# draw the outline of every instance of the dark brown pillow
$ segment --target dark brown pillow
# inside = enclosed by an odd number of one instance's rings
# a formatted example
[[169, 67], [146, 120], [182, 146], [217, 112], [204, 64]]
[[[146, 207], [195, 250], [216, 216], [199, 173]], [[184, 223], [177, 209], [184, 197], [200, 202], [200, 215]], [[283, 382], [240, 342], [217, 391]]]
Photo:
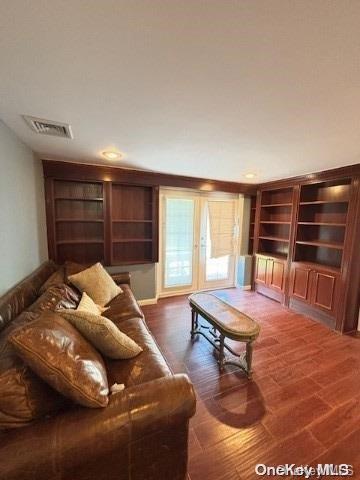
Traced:
[[48, 290], [48, 288], [55, 286], [61, 285], [61, 284], [65, 283], [65, 268], [66, 267], [62, 266], [52, 274], [40, 288], [39, 290], [39, 294], [41, 295]]
[[108, 403], [108, 385], [105, 367], [101, 356], [81, 335], [70, 323], [54, 312], [46, 311], [36, 320], [13, 332], [9, 339], [16, 352], [31, 369], [52, 387], [60, 393], [81, 405], [89, 407], [105, 407]]
[[8, 340], [9, 335], [16, 329], [34, 320], [38, 315], [34, 313], [27, 312], [23, 312], [1, 333], [0, 340], [0, 429], [8, 429], [23, 426], [38, 418], [50, 413], [57, 411], [65, 406], [67, 400], [57, 392], [50, 387], [34, 373], [24, 363], [16, 354], [12, 346]]
[[65, 284], [59, 284], [61, 285], [53, 286], [49, 287], [30, 307], [27, 308], [27, 311], [38, 313], [48, 310], [54, 311], [57, 309], [65, 308], [68, 309], [76, 309], [80, 301], [81, 295], [74, 289], [70, 286]]

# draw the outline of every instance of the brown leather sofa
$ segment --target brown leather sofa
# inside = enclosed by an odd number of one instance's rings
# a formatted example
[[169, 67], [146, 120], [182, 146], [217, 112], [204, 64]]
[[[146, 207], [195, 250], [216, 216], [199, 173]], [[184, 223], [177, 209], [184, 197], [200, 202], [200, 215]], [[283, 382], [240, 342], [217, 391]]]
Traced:
[[[183, 480], [187, 476], [188, 423], [195, 410], [195, 398], [193, 388], [186, 375], [172, 373], [148, 329], [141, 311], [130, 289], [130, 279], [128, 273], [112, 276], [124, 292], [112, 301], [106, 315], [127, 334], [142, 346], [144, 350], [139, 356], [129, 360], [106, 360], [109, 385], [116, 382], [125, 384], [126, 388], [121, 392], [110, 396], [109, 404], [106, 408], [90, 409], [71, 404], [61, 411], [18, 428], [0, 431], [0, 480], [150, 480]], [[55, 308], [53, 300], [40, 304], [39, 291], [44, 282], [58, 269], [52, 262], [48, 262], [0, 299], [0, 339], [4, 340], [17, 323], [20, 314], [24, 311], [31, 311], [34, 304], [42, 310]]]

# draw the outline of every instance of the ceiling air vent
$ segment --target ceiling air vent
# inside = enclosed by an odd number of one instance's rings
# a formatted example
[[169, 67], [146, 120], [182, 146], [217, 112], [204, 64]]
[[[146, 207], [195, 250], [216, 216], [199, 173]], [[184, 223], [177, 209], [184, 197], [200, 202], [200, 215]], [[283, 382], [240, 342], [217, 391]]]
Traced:
[[26, 122], [32, 130], [39, 134], [55, 136], [59, 137], [63, 137], [72, 139], [73, 137], [71, 126], [68, 124], [38, 118], [30, 116], [24, 116], [23, 117]]

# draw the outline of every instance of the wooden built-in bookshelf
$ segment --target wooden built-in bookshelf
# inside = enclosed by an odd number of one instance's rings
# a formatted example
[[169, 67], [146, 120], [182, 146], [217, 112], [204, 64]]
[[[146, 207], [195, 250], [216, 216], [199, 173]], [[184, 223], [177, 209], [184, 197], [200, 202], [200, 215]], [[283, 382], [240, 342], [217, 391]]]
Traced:
[[278, 189], [263, 191], [261, 195], [260, 212], [260, 216], [258, 234], [257, 253], [265, 255], [274, 255], [286, 259], [289, 251], [290, 229], [293, 201], [293, 188]]
[[[290, 307], [320, 320], [332, 328], [342, 331], [350, 331], [356, 329], [360, 292], [354, 287], [350, 272], [353, 272], [355, 281], [359, 282], [360, 270], [359, 227], [360, 193], [360, 169], [345, 168], [339, 175], [322, 173], [292, 180], [275, 182], [263, 185], [258, 192], [259, 212], [255, 227], [255, 254], [254, 289]], [[345, 175], [351, 170], [352, 175]]]
[[55, 246], [55, 253], [57, 262], [62, 263], [66, 260], [70, 260], [81, 262], [104, 261], [105, 257], [104, 242], [104, 191], [102, 182], [87, 182], [55, 180], [53, 184], [53, 203], [55, 222], [54, 228]]
[[250, 220], [249, 233], [248, 250], [248, 254], [252, 256], [254, 249], [254, 238], [255, 226], [256, 206], [256, 196], [252, 196], [250, 199]]
[[58, 263], [62, 263], [67, 260], [71, 260], [81, 263], [89, 263], [100, 261], [108, 265], [115, 265], [148, 263], [157, 261], [158, 223], [158, 188], [152, 186], [130, 185], [110, 182], [51, 179], [47, 184], [47, 207], [49, 249], [51, 257]]
[[117, 184], [113, 183], [111, 187], [111, 265], [126, 264], [147, 263], [153, 261], [155, 254], [154, 249], [157, 243], [157, 192], [153, 187], [149, 187]]
[[351, 184], [351, 179], [342, 179], [335, 181], [321, 182], [308, 185], [302, 185], [300, 189], [300, 194], [298, 218], [296, 229], [295, 250], [294, 261], [307, 262], [340, 270], [342, 263], [342, 255], [344, 247], [345, 235], [347, 220], [348, 206], [350, 198]]

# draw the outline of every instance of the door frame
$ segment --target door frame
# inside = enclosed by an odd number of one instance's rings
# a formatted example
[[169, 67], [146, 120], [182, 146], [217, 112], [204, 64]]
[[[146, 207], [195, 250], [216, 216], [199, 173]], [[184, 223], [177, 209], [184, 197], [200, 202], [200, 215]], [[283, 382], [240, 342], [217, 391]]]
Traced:
[[233, 254], [229, 255], [233, 257], [230, 261], [229, 267], [233, 270], [229, 272], [231, 277], [230, 281], [226, 280], [206, 280], [206, 244], [202, 244], [205, 240], [201, 235], [199, 243], [199, 258], [198, 281], [198, 286], [201, 286], [201, 290], [209, 290], [234, 287], [236, 283], [236, 267], [239, 244], [239, 204], [238, 197], [227, 195], [212, 195], [206, 194], [201, 196], [200, 209], [201, 207], [201, 217], [200, 234], [205, 234], [207, 225], [206, 223], [208, 219], [203, 213], [206, 207], [206, 202], [210, 199], [213, 201], [234, 201], [234, 225], [235, 233], [234, 237]]
[[[237, 232], [237, 236], [234, 248], [234, 270], [233, 281], [231, 285], [223, 286], [212, 285], [211, 287], [201, 289], [201, 291], [228, 288], [233, 288], [237, 282], [237, 269], [236, 267], [239, 254], [238, 250], [240, 234], [239, 210], [239, 195], [220, 192], [200, 192], [195, 190], [189, 189], [165, 187], [160, 187], [159, 196], [159, 261], [156, 265], [156, 298], [163, 298], [188, 294], [198, 291], [199, 279], [200, 248], [201, 214], [201, 202], [207, 198], [232, 199], [236, 201], [235, 205]], [[194, 197], [198, 201], [195, 203], [194, 226], [194, 246], [193, 250], [195, 254], [193, 257], [193, 282], [191, 286], [187, 286], [183, 288], [173, 287], [163, 289], [163, 283], [165, 263], [163, 260], [164, 256], [164, 220], [163, 215], [164, 211], [163, 204], [165, 197], [169, 193], [175, 197], [184, 198]]]

